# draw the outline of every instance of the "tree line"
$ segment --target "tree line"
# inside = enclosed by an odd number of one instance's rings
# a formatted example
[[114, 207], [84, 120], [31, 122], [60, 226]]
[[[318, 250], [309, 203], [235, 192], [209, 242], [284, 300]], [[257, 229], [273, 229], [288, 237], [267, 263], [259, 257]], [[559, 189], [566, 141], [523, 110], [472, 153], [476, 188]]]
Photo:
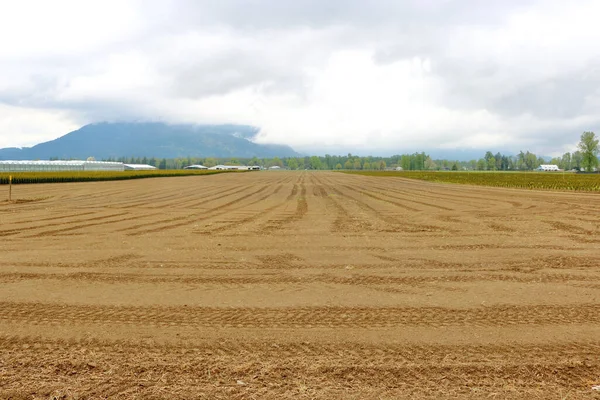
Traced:
[[562, 156], [553, 158], [549, 161], [540, 156], [528, 151], [521, 151], [515, 155], [509, 155], [487, 151], [482, 158], [465, 161], [442, 159], [433, 159], [424, 152], [417, 152], [410, 154], [395, 155], [388, 157], [345, 155], [306, 156], [302, 157], [244, 158], [186, 157], [168, 159], [151, 157], [128, 157], [110, 158], [105, 161], [119, 161], [124, 163], [141, 164], [148, 164], [163, 169], [180, 169], [189, 165], [198, 164], [210, 167], [220, 164], [227, 165], [239, 165], [260, 166], [266, 168], [275, 166], [295, 170], [383, 170], [390, 169], [415, 170], [463, 170], [486, 171], [529, 171], [534, 170], [542, 164], [556, 164], [560, 169], [593, 171], [599, 166], [598, 153], [599, 149], [598, 140], [593, 132], [583, 132], [577, 151], [564, 153]]

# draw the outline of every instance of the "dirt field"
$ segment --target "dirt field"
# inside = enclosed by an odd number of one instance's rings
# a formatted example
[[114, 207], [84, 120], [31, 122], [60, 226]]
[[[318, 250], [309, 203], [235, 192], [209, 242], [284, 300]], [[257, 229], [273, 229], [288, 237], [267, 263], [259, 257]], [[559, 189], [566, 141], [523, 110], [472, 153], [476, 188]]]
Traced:
[[131, 399], [254, 398], [484, 398], [599, 399], [600, 393], [591, 387], [600, 384], [600, 195], [501, 189], [438, 184], [394, 178], [379, 178], [322, 172], [260, 172], [200, 177], [163, 178], [131, 181], [17, 186], [12, 191], [19, 204], [0, 203], [0, 399], [107, 398]]

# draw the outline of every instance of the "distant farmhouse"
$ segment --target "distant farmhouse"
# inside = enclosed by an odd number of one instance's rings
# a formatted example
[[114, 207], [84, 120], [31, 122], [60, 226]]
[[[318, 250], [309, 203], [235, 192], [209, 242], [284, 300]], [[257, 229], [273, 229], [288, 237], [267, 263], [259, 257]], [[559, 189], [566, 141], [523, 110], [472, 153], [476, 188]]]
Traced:
[[535, 170], [540, 171], [559, 171], [559, 169], [557, 165], [551, 165], [553, 164], [546, 165], [548, 164], [542, 164]]

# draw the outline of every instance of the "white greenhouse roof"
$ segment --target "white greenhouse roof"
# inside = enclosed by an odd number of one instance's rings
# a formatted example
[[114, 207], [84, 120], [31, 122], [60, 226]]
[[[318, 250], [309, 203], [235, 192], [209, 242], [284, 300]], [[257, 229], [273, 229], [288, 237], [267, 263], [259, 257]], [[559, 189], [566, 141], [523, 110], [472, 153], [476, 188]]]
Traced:
[[83, 164], [89, 161], [77, 160], [0, 160], [0, 164], [7, 165], [85, 165]]
[[94, 171], [111, 170], [123, 170], [123, 164], [119, 162], [89, 161], [79, 160], [0, 160], [0, 171], [64, 171], [70, 171], [77, 170], [81, 171], [90, 170]]
[[125, 169], [132, 170], [155, 170], [158, 169], [154, 166], [153, 166], [146, 164], [124, 164]]
[[208, 168], [210, 170], [246, 170], [250, 168], [252, 168], [251, 167], [236, 165], [218, 165]]
[[202, 165], [194, 164], [195, 165], [190, 165], [183, 168], [185, 169], [208, 169], [208, 167]]

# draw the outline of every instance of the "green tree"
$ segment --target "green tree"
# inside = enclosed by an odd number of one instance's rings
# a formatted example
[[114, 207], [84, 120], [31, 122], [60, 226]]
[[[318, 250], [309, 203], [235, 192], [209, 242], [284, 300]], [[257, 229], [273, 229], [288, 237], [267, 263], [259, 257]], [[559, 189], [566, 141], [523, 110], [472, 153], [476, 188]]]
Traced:
[[487, 162], [488, 163], [487, 168], [487, 169], [491, 171], [495, 171], [497, 169], [496, 162], [496, 158], [493, 156], [489, 158]]
[[328, 154], [325, 155], [325, 160], [324, 165], [325, 163], [325, 169], [333, 169], [334, 164], [333, 163], [332, 156]]
[[564, 154], [563, 155], [561, 159], [561, 168], [566, 170], [570, 170], [572, 168], [571, 163], [571, 154], [572, 153], [568, 152]]
[[537, 160], [536, 165], [535, 163], [534, 169], [540, 166], [541, 165], [545, 164], [545, 160], [541, 157], [538, 157]]
[[310, 163], [311, 169], [316, 170], [322, 169], [321, 168], [321, 162], [320, 158], [316, 156], [312, 156], [311, 158], [310, 156]]
[[579, 170], [581, 169], [583, 160], [583, 156], [581, 152], [580, 151], [576, 151], [572, 153], [571, 160], [571, 164], [572, 168]]
[[437, 166], [435, 162], [428, 156], [425, 161], [425, 169], [428, 170], [436, 170], [437, 168]]
[[274, 166], [283, 167], [283, 163], [281, 159], [278, 157], [274, 157], [271, 161], [271, 166]]
[[259, 162], [258, 158], [256, 156], [254, 157], [249, 161], [248, 165], [252, 166], [256, 166], [260, 165]]
[[487, 151], [485, 154], [484, 158], [487, 164], [489, 165], [489, 160], [494, 157], [493, 153], [491, 151]]
[[477, 170], [478, 170], [482, 171], [486, 169], [486, 160], [484, 159], [479, 159], [477, 162]]
[[287, 165], [289, 169], [294, 170], [298, 169], [298, 162], [296, 158], [289, 158], [287, 161]]
[[582, 166], [586, 171], [590, 172], [597, 168], [599, 163], [598, 157], [599, 149], [599, 141], [595, 136], [594, 132], [584, 132], [581, 136], [580, 144], [579, 142], [578, 147], [582, 155]]
[[526, 169], [531, 170], [535, 169], [539, 166], [538, 161], [538, 159], [536, 155], [528, 151], [525, 155], [525, 163]]
[[344, 164], [344, 169], [348, 170], [353, 168], [353, 163], [349, 160], [347, 160]]
[[506, 156], [503, 155], [501, 159], [501, 169], [505, 171], [509, 169], [510, 169], [510, 159]]
[[342, 167], [341, 163], [337, 163], [335, 167], [337, 170], [341, 170], [342, 168]]
[[404, 170], [410, 170], [411, 168], [411, 159], [409, 155], [402, 155], [400, 161], [400, 165], [403, 169]]
[[498, 152], [494, 157], [496, 165], [495, 164], [495, 169], [498, 170], [502, 170], [502, 156], [500, 152]]
[[522, 152], [524, 151], [520, 151], [517, 157], [516, 161], [516, 165], [517, 169], [521, 170], [522, 169], [526, 169], [525, 155], [526, 154]]

